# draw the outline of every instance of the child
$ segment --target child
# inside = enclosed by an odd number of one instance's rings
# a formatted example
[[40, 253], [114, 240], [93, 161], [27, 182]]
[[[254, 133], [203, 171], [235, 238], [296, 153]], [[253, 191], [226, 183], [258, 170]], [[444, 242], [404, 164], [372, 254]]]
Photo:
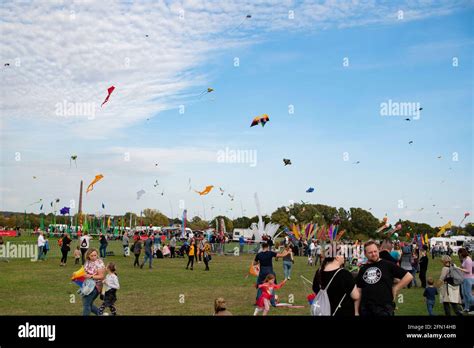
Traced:
[[45, 259], [47, 254], [50, 249], [49, 243], [48, 239], [45, 239], [45, 243], [43, 249], [43, 258]]
[[111, 262], [107, 264], [107, 274], [104, 280], [104, 289], [106, 290], [103, 298], [104, 301], [98, 310], [99, 315], [103, 315], [106, 307], [109, 307], [112, 315], [115, 316], [116, 314], [116, 309], [114, 305], [117, 299], [116, 295], [116, 291], [120, 288], [119, 281], [116, 272], [115, 264]]
[[79, 247], [79, 244], [76, 248], [75, 252], [74, 250], [75, 265], [78, 265], [80, 261], [81, 257], [80, 245]]
[[257, 308], [255, 309], [254, 316], [256, 316], [259, 312], [263, 311], [263, 315], [266, 316], [270, 310], [271, 300], [273, 296], [273, 289], [279, 289], [287, 282], [285, 280], [279, 284], [275, 284], [275, 277], [272, 273], [266, 276], [264, 283], [263, 283], [258, 286], [262, 291], [260, 296], [257, 300]]
[[438, 293], [437, 289], [434, 286], [434, 282], [432, 277], [429, 277], [427, 281], [428, 285], [425, 289], [423, 296], [426, 297], [426, 303], [428, 312], [430, 316], [434, 316], [433, 312], [433, 308], [435, 303], [435, 297]]

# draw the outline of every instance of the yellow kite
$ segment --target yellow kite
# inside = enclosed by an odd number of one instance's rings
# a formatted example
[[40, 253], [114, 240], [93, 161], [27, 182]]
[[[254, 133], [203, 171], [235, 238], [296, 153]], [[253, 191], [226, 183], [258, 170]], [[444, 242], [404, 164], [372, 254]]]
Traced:
[[99, 175], [96, 175], [94, 180], [91, 182], [87, 188], [86, 193], [88, 193], [88, 192], [93, 190], [93, 185], [99, 181], [104, 177], [102, 174], [97, 174]]
[[441, 236], [445, 233], [446, 229], [450, 229], [452, 226], [452, 221], [447, 221], [449, 222], [445, 225], [440, 227], [440, 231], [437, 233], [437, 237], [440, 237]]
[[199, 193], [199, 195], [206, 195], [212, 190], [214, 186], [210, 185], [211, 186], [206, 186], [204, 190], [200, 192], [198, 191], [195, 192]]

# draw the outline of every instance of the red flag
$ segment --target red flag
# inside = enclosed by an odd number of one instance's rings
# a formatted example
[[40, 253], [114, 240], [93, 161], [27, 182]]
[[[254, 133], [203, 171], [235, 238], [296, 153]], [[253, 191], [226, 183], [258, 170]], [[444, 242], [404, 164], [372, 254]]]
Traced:
[[109, 99], [109, 98], [114, 90], [115, 88], [116, 87], [112, 86], [110, 87], [109, 87], [107, 91], [108, 91], [108, 94], [104, 101], [101, 105], [101, 108]]

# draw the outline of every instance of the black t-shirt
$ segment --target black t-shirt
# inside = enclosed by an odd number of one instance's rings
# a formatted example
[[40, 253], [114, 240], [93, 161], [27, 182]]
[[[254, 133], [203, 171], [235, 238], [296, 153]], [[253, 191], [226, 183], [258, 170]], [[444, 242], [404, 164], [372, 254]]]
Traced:
[[71, 239], [66, 236], [65, 235], [62, 239], [62, 244], [61, 249], [67, 251], [71, 250], [70, 249], [69, 245], [72, 241]]
[[257, 254], [255, 258], [255, 262], [259, 262], [260, 263], [260, 267], [272, 267], [272, 258], [276, 257], [277, 255], [278, 254], [272, 251], [265, 251]]
[[392, 290], [394, 278], [400, 279], [404, 277], [407, 271], [399, 267], [395, 264], [382, 259], [374, 263], [367, 263], [360, 268], [356, 283], [358, 287], [362, 289], [361, 305], [374, 305], [382, 307], [393, 302], [393, 295]]
[[393, 263], [396, 264], [397, 262], [397, 260], [396, 260], [392, 257], [388, 251], [384, 250], [380, 252], [379, 255], [380, 258]]
[[[355, 314], [354, 303], [350, 295], [354, 288], [355, 284], [355, 280], [349, 271], [342, 269], [336, 275], [327, 289], [327, 292], [331, 307], [331, 311], [334, 312], [345, 294], [346, 295], [335, 315], [336, 316], [354, 316]], [[326, 289], [327, 285], [338, 269], [330, 271], [323, 271], [321, 275], [321, 284], [323, 289]], [[313, 281], [313, 292], [318, 293], [321, 287], [317, 280], [317, 271]]]
[[420, 271], [426, 271], [428, 267], [428, 257], [426, 256], [422, 256], [419, 261]]

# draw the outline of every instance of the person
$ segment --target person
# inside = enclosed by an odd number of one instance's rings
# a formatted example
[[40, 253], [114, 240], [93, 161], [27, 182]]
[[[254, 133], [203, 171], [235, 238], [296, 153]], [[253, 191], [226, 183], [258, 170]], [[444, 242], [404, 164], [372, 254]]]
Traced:
[[396, 242], [392, 251], [390, 251], [390, 256], [395, 260], [396, 260], [397, 265], [399, 265], [399, 261], [401, 256], [401, 252], [400, 245], [398, 242]]
[[80, 241], [80, 245], [82, 257], [82, 263], [84, 266], [85, 260], [85, 255], [90, 245], [90, 241], [91, 237], [88, 234], [88, 232], [84, 232], [84, 235], [81, 236]]
[[139, 266], [140, 266], [139, 259], [141, 253], [142, 247], [142, 242], [140, 238], [139, 238], [137, 239], [136, 239], [132, 247], [135, 258], [134, 263], [134, 267]]
[[315, 240], [311, 240], [311, 242], [309, 246], [308, 259], [308, 264], [312, 266], [315, 264], [316, 251], [316, 247], [314, 241]]
[[239, 238], [239, 253], [242, 254], [243, 254], [244, 250], [245, 243], [245, 239], [243, 235], [242, 234]]
[[91, 293], [87, 295], [82, 297], [83, 305], [83, 316], [89, 316], [91, 312], [96, 315], [98, 315], [98, 308], [93, 304], [95, 300], [99, 295], [102, 289], [102, 282], [105, 277], [105, 266], [102, 260], [99, 258], [97, 250], [95, 248], [91, 248], [86, 251], [85, 257], [86, 261], [84, 265], [85, 277], [87, 279], [92, 279], [95, 281], [95, 285], [94, 289]]
[[460, 268], [463, 273], [463, 282], [461, 286], [464, 303], [464, 307], [463, 312], [470, 312], [470, 308], [474, 303], [472, 293], [472, 287], [474, 283], [473, 264], [472, 260], [468, 252], [465, 248], [460, 248], [458, 252], [459, 257], [462, 263]]
[[232, 314], [231, 312], [226, 309], [226, 303], [224, 299], [225, 298], [220, 297], [214, 300], [214, 316], [231, 316]]
[[316, 272], [314, 277], [312, 290], [317, 294], [322, 289], [326, 289], [330, 304], [331, 310], [334, 316], [350, 316], [359, 315], [360, 294], [358, 290], [353, 276], [348, 270], [344, 269], [345, 258], [341, 255], [337, 255], [336, 257], [325, 257], [320, 267]]
[[99, 239], [99, 243], [100, 247], [99, 246], [100, 257], [102, 258], [106, 258], [106, 251], [108, 243], [106, 235], [100, 233]]
[[439, 248], [438, 245], [436, 245], [432, 248], [431, 252], [432, 256], [432, 258], [433, 260], [438, 253]]
[[421, 286], [422, 288], [426, 288], [426, 275], [428, 267], [429, 259], [427, 256], [427, 252], [425, 248], [423, 248], [420, 255], [421, 255], [419, 262], [419, 277], [421, 282]]
[[435, 298], [438, 293], [438, 292], [435, 286], [434, 288], [434, 282], [432, 277], [428, 278], [428, 287], [425, 288], [423, 295], [425, 298], [428, 312], [430, 316], [434, 316], [433, 311], [433, 310], [435, 303]]
[[68, 233], [64, 233], [63, 237], [60, 239], [62, 240], [61, 245], [61, 249], [62, 257], [60, 262], [60, 266], [66, 266], [68, 253], [70, 250], [70, 244], [72, 241], [70, 238]]
[[443, 255], [441, 259], [443, 265], [440, 276], [440, 283], [442, 284], [440, 290], [440, 298], [443, 305], [444, 311], [446, 316], [451, 316], [451, 308], [457, 316], [462, 316], [461, 310], [459, 308], [459, 304], [461, 304], [460, 287], [459, 285], [450, 284], [449, 279], [450, 267], [452, 262], [451, 257], [447, 255]]
[[44, 241], [43, 252], [43, 259], [46, 259], [46, 256], [49, 250], [50, 250], [49, 241], [46, 237]]
[[162, 253], [163, 257], [169, 257], [170, 255], [170, 251], [169, 247], [165, 244], [163, 244], [163, 248]]
[[80, 246], [78, 244], [74, 252], [75, 264], [75, 265], [79, 264], [80, 258], [81, 260], [81, 255], [82, 255], [80, 250]]
[[177, 242], [176, 239], [175, 235], [173, 235], [171, 239], [169, 244], [170, 252], [170, 258], [175, 258], [175, 251]]
[[322, 249], [322, 246], [320, 245], [318, 240], [316, 240], [315, 245], [316, 248], [315, 253], [314, 265], [317, 266], [319, 260], [320, 266], [322, 263], [322, 257], [321, 253]]
[[203, 255], [203, 260], [206, 266], [205, 271], [209, 271], [209, 263], [211, 259], [211, 248], [209, 242], [206, 241], [204, 246]]
[[285, 280], [290, 280], [291, 278], [291, 272], [294, 261], [293, 254], [291, 247], [288, 243], [285, 248], [285, 249], [288, 253], [287, 255], [283, 257], [283, 268]]
[[254, 261], [254, 265], [260, 265], [260, 270], [259, 275], [257, 279], [257, 286], [263, 283], [268, 274], [272, 274], [276, 276], [275, 271], [274, 273], [273, 268], [272, 259], [275, 257], [282, 258], [288, 254], [289, 252], [285, 250], [283, 253], [278, 253], [269, 250], [269, 247], [267, 243], [262, 243], [262, 251], [258, 253], [255, 257]]
[[112, 315], [115, 316], [116, 314], [116, 310], [115, 303], [117, 299], [116, 292], [120, 287], [118, 277], [116, 273], [116, 268], [114, 263], [110, 262], [107, 266], [107, 274], [104, 280], [105, 289], [105, 293], [103, 297], [103, 304], [99, 307], [98, 312], [99, 315], [103, 315], [106, 308], [109, 308]]
[[391, 240], [387, 238], [388, 239], [383, 240], [380, 250], [379, 255], [380, 258], [393, 263], [396, 264], [397, 262], [397, 260], [392, 257], [391, 252], [393, 248], [393, 245]]
[[275, 275], [271, 274], [268, 274], [265, 279], [263, 283], [258, 286], [261, 291], [261, 294], [257, 300], [257, 307], [254, 312], [254, 316], [258, 315], [259, 312], [263, 311], [263, 316], [267, 315], [270, 309], [270, 304], [271, 304], [270, 300], [274, 297], [274, 292], [273, 294], [274, 289], [279, 289], [287, 282], [285, 280], [279, 284], [275, 284]]
[[129, 254], [129, 239], [127, 231], [124, 231], [122, 238], [122, 242], [124, 257], [128, 256]]
[[[395, 306], [393, 302], [399, 291], [411, 282], [413, 277], [409, 272], [394, 264], [380, 258], [377, 244], [373, 241], [369, 241], [364, 244], [364, 251], [368, 262], [360, 267], [356, 282], [358, 290], [361, 296], [360, 316], [390, 316], [394, 315]], [[394, 279], [400, 280], [394, 285]]]
[[38, 235], [37, 243], [38, 249], [38, 260], [44, 260], [43, 255], [44, 248], [45, 242], [44, 234], [41, 230]]
[[188, 258], [188, 262], [186, 268], [187, 270], [189, 267], [190, 264], [191, 266], [190, 270], [193, 270], [194, 261], [195, 253], [195, 244], [194, 240], [191, 240], [189, 247], [187, 251]]
[[144, 254], [144, 259], [141, 265], [140, 264], [140, 268], [143, 268], [148, 259], [149, 265], [149, 269], [152, 269], [153, 251], [153, 246], [154, 242], [153, 240], [153, 236], [150, 232], [148, 235], [148, 237], [145, 241], [144, 246], [145, 256]]
[[204, 256], [205, 239], [204, 238], [201, 234], [198, 238], [199, 240], [199, 259], [198, 263], [200, 263]]
[[[412, 274], [412, 278], [415, 279], [414, 274], [416, 274], [416, 270], [414, 270], [412, 264], [413, 250], [411, 245], [406, 245], [402, 247], [402, 254], [401, 258], [400, 267], [405, 270]], [[413, 285], [413, 281], [408, 285], [408, 289], [409, 288]]]
[[195, 261], [199, 263], [201, 262], [201, 254], [200, 243], [199, 236], [197, 233], [195, 238], [193, 238], [194, 244], [194, 249]]

